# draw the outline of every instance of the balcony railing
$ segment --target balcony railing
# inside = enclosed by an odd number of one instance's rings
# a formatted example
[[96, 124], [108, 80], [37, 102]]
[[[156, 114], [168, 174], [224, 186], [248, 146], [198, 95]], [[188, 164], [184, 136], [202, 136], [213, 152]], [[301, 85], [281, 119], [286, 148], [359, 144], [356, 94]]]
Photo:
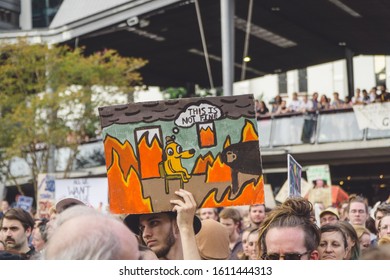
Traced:
[[360, 130], [354, 113], [352, 108], [335, 110], [317, 111], [303, 114], [301, 113], [274, 115], [262, 116], [258, 121], [260, 146], [264, 148], [268, 148], [284, 146], [311, 144], [332, 143], [352, 141], [367, 141], [377, 139], [390, 138], [390, 130], [380, 130], [368, 129]]

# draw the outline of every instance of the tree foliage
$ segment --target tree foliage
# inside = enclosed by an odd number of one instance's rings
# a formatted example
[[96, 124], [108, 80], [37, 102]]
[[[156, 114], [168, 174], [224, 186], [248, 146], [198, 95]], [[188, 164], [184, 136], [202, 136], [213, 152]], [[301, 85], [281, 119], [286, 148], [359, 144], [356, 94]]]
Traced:
[[[137, 70], [144, 66], [148, 61], [138, 58], [121, 57], [115, 50], [106, 50], [88, 56], [84, 55], [82, 48], [71, 49], [65, 46], [49, 46], [42, 44], [31, 45], [22, 40], [15, 44], [4, 44], [0, 46], [0, 141], [2, 166], [6, 166], [5, 162], [13, 157], [22, 157], [28, 161], [35, 184], [37, 175], [48, 171], [49, 147], [71, 147], [72, 153], [65, 174], [70, 171], [77, 152], [78, 145], [86, 139], [96, 136], [96, 132], [99, 128], [99, 122], [97, 108], [117, 101], [116, 97], [133, 91], [133, 87], [142, 83], [141, 75]], [[12, 175], [8, 170], [8, 178]]]

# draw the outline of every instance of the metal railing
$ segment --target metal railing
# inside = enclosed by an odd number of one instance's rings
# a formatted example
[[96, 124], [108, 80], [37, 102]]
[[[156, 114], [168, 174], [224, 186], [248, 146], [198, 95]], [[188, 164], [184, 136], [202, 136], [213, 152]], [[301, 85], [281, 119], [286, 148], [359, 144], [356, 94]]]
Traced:
[[353, 141], [367, 141], [377, 139], [390, 138], [390, 130], [380, 130], [368, 129], [360, 130], [352, 108], [344, 109], [320, 111], [315, 111], [307, 113], [298, 113], [262, 116], [258, 120], [259, 136], [260, 146], [266, 148], [295, 145], [330, 143]]

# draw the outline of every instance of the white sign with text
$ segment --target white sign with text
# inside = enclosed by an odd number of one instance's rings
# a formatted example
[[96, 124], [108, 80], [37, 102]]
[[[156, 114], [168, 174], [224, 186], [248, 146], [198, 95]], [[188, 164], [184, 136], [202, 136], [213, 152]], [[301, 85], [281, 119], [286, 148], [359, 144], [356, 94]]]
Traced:
[[94, 208], [102, 211], [107, 213], [108, 205], [108, 183], [107, 178], [80, 178], [78, 179], [63, 179], [55, 180], [56, 187], [55, 194], [55, 200], [57, 201], [63, 198], [68, 197], [76, 198], [90, 205]]

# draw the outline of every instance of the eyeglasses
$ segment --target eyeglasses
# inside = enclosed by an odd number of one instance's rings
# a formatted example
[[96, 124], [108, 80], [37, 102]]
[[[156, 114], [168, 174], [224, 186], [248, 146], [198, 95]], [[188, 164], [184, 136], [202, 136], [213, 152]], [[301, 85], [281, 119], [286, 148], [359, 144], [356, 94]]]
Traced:
[[265, 253], [262, 255], [262, 259], [265, 260], [281, 260], [279, 259], [288, 260], [301, 260], [302, 256], [303, 256], [310, 253], [310, 251], [305, 252], [300, 254], [298, 253], [288, 253], [280, 255], [281, 254], [269, 254]]

